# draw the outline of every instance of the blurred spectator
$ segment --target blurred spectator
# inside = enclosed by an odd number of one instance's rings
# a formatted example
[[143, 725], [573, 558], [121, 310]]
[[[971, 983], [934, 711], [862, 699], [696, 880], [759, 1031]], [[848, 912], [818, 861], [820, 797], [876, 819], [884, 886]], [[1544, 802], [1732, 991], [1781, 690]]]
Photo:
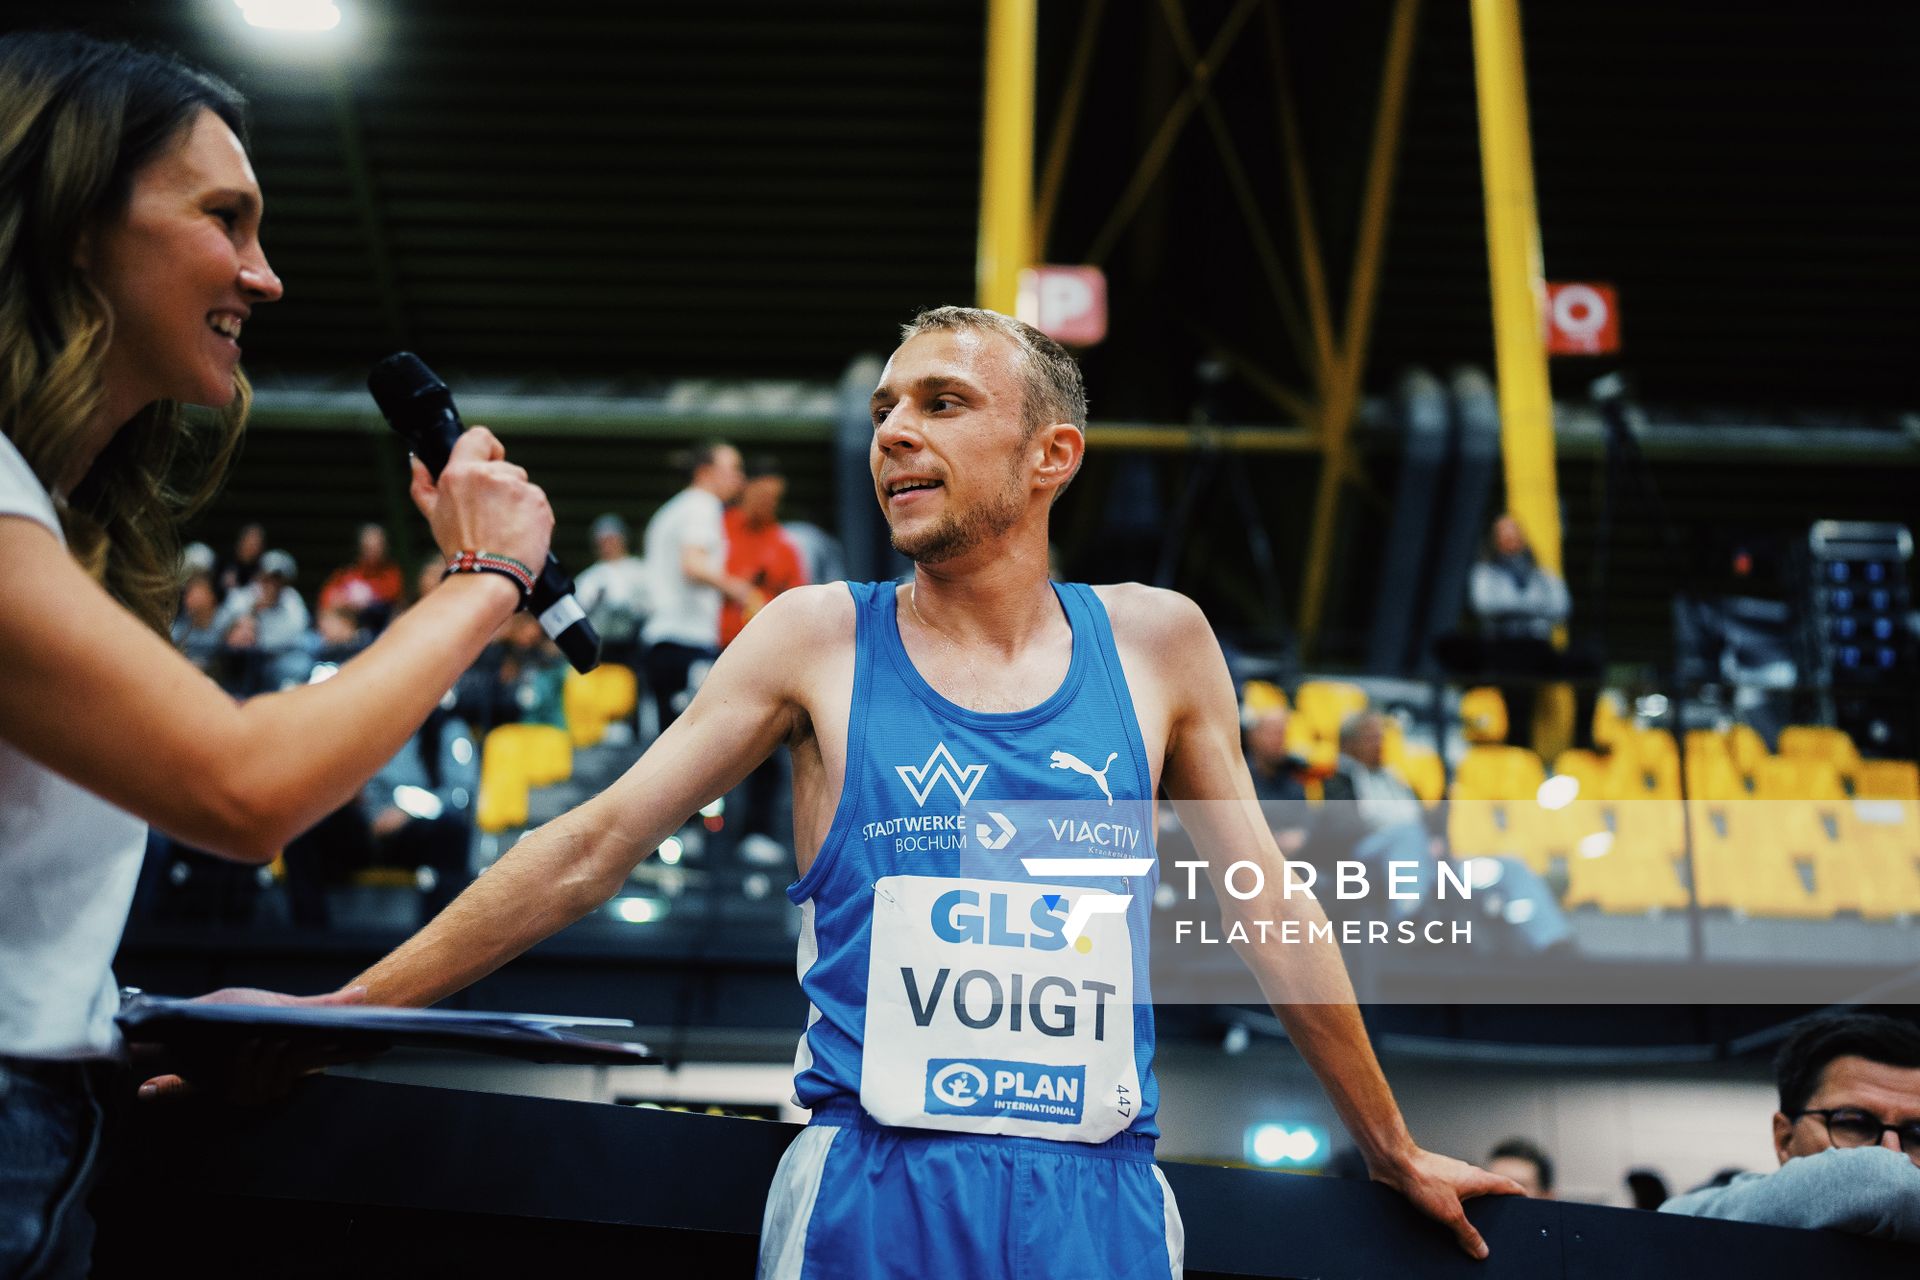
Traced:
[[[416, 733], [355, 798], [290, 843], [285, 853], [290, 914], [295, 924], [322, 928], [330, 922], [326, 888], [371, 865], [422, 868], [419, 919], [424, 924], [471, 881], [472, 807], [478, 794], [479, 750], [473, 731], [462, 717], [462, 685], [457, 684]], [[366, 642], [349, 607], [338, 605], [321, 610], [316, 659], [341, 660]], [[435, 557], [422, 564], [417, 576], [417, 599], [424, 599], [445, 579], [445, 561]], [[523, 620], [539, 624], [526, 613], [516, 613], [501, 629], [524, 633]], [[490, 693], [474, 699], [493, 712]], [[493, 672], [485, 671], [488, 689], [498, 682]]]
[[1554, 631], [1568, 620], [1571, 602], [1563, 580], [1539, 566], [1517, 519], [1509, 514], [1500, 516], [1492, 526], [1485, 551], [1470, 573], [1470, 604], [1476, 620], [1476, 634], [1443, 636], [1437, 646], [1438, 657], [1452, 672], [1492, 680], [1501, 689], [1508, 717], [1507, 741], [1524, 745], [1532, 743], [1534, 710], [1539, 682], [1570, 670], [1554, 643]]
[[228, 616], [224, 610], [215, 627], [220, 633], [220, 644], [209, 673], [224, 691], [237, 698], [249, 697], [268, 689], [264, 657], [258, 646], [258, 624], [252, 612]]
[[[778, 522], [778, 509], [785, 492], [785, 480], [772, 459], [760, 458], [750, 468], [737, 505], [725, 512], [727, 575], [751, 586], [746, 606], [730, 599], [723, 604], [720, 621], [720, 644], [723, 649], [770, 599], [808, 581], [798, 550]], [[791, 758], [781, 745], [726, 797], [722, 810], [723, 824], [712, 845], [715, 866], [735, 856], [748, 864], [767, 867], [791, 863]]]
[[747, 601], [726, 600], [720, 615], [719, 645], [726, 648], [764, 604], [786, 590], [809, 583], [798, 550], [778, 521], [778, 510], [787, 483], [771, 459], [758, 459], [748, 473], [737, 504], [723, 513], [726, 538], [726, 573], [750, 586]]
[[1514, 1137], [1500, 1142], [1490, 1151], [1484, 1166], [1488, 1171], [1509, 1178], [1523, 1187], [1530, 1198], [1554, 1199], [1554, 1163], [1539, 1146], [1524, 1138]]
[[219, 625], [225, 632], [241, 616], [250, 616], [255, 624], [254, 647], [268, 654], [282, 653], [300, 646], [311, 619], [307, 607], [291, 584], [296, 575], [297, 567], [291, 555], [282, 550], [270, 550], [261, 555], [254, 581], [231, 592], [222, 606]]
[[317, 607], [321, 609], [342, 606], [355, 611], [360, 625], [375, 633], [383, 629], [401, 599], [404, 585], [400, 568], [390, 560], [387, 532], [377, 523], [366, 523], [359, 529], [357, 558], [353, 563], [336, 569], [325, 581], [318, 596]]
[[1783, 1045], [1775, 1064], [1781, 1107], [1771, 1120], [1779, 1167], [1768, 1174], [1739, 1173], [1721, 1186], [1696, 1190], [1666, 1203], [1664, 1212], [1804, 1228], [1823, 1228], [1920, 1243], [1920, 1026], [1875, 1014], [1850, 1012], [1817, 1017], [1804, 1022]]
[[568, 668], [562, 655], [532, 614], [523, 612], [514, 615], [501, 629], [497, 673], [501, 699], [512, 709], [500, 708], [495, 712], [506, 719], [565, 727], [564, 686]]
[[187, 544], [181, 551], [181, 566], [183, 575], [189, 578], [196, 575], [203, 575], [212, 580], [217, 572], [217, 557], [213, 550], [204, 542], [195, 541]]
[[839, 540], [815, 524], [804, 521], [784, 521], [782, 527], [799, 552], [806, 580], [811, 583], [843, 581], [847, 576], [845, 553]]
[[420, 869], [418, 919], [424, 925], [471, 881], [472, 805], [478, 789], [478, 749], [466, 724], [437, 707], [421, 728], [363, 789], [362, 794], [289, 843], [284, 853], [290, 914], [295, 925], [324, 928], [331, 922], [325, 889], [366, 867], [388, 866]]
[[170, 633], [173, 644], [200, 669], [211, 674], [214, 670], [222, 643], [222, 633], [217, 623], [219, 608], [217, 596], [212, 578], [207, 573], [194, 573], [187, 581], [183, 590], [181, 610], [173, 622]]
[[1551, 642], [1555, 628], [1567, 621], [1571, 603], [1563, 580], [1540, 567], [1516, 517], [1502, 514], [1491, 527], [1488, 551], [1473, 568], [1470, 581], [1471, 602], [1482, 637], [1494, 642]]
[[1284, 705], [1277, 703], [1263, 704], [1249, 693], [1243, 712], [1243, 747], [1256, 796], [1281, 852], [1289, 857], [1299, 853], [1305, 844], [1310, 823], [1302, 772], [1306, 762], [1290, 754], [1287, 744], [1289, 713]]
[[751, 599], [750, 585], [725, 573], [726, 540], [723, 508], [740, 495], [745, 479], [740, 453], [729, 444], [713, 442], [699, 446], [693, 457], [689, 485], [655, 512], [644, 534], [644, 549], [652, 590], [652, 610], [642, 630], [647, 680], [658, 707], [660, 729], [664, 731], [678, 714], [695, 664], [710, 661], [718, 652], [720, 614], [723, 597], [745, 607]]
[[1633, 1207], [1645, 1211], [1658, 1210], [1670, 1197], [1670, 1192], [1664, 1178], [1654, 1171], [1647, 1169], [1634, 1169], [1625, 1174], [1625, 1181]]
[[649, 610], [649, 584], [645, 562], [629, 552], [630, 528], [622, 517], [610, 513], [599, 516], [589, 529], [597, 561], [576, 576], [576, 598], [601, 638], [603, 659], [637, 669], [640, 656], [640, 630]]
[[[1391, 920], [1421, 917], [1453, 919], [1478, 913], [1475, 942], [1532, 953], [1572, 949], [1573, 931], [1550, 889], [1532, 869], [1516, 857], [1475, 859], [1487, 868], [1469, 879], [1474, 888], [1472, 900], [1439, 897], [1439, 862], [1451, 856], [1411, 787], [1384, 766], [1385, 716], [1369, 710], [1350, 717], [1340, 728], [1338, 762], [1324, 785], [1324, 798], [1302, 853], [1325, 879], [1340, 859], [1364, 862], [1372, 889], [1367, 900], [1384, 905]], [[1385, 887], [1397, 863], [1401, 893], [1412, 892], [1415, 897], [1389, 898]], [[1334, 900], [1322, 893], [1321, 902], [1332, 913]]]
[[237, 589], [251, 584], [257, 572], [261, 558], [266, 550], [266, 536], [263, 526], [257, 523], [249, 523], [242, 526], [237, 534], [233, 550], [219, 561], [215, 574], [215, 582], [223, 599]]

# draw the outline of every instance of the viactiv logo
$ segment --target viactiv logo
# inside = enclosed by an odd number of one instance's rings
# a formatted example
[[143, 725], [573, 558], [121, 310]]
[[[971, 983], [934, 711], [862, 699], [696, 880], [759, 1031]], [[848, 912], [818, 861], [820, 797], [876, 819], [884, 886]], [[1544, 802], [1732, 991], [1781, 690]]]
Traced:
[[928, 1064], [924, 1109], [928, 1115], [1002, 1116], [1069, 1125], [1079, 1123], [1084, 1112], [1085, 1067], [987, 1059], [931, 1059]]

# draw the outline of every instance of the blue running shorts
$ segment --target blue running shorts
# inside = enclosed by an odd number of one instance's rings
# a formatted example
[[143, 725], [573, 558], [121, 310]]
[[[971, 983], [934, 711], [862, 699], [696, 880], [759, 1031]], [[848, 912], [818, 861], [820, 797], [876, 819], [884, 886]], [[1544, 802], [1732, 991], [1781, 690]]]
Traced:
[[927, 1280], [1178, 1280], [1183, 1270], [1184, 1232], [1172, 1191], [1153, 1160], [1153, 1138], [1126, 1132], [1098, 1145], [887, 1127], [876, 1123], [855, 1105], [829, 1102], [819, 1109], [782, 1158], [765, 1208], [759, 1255], [759, 1280]]

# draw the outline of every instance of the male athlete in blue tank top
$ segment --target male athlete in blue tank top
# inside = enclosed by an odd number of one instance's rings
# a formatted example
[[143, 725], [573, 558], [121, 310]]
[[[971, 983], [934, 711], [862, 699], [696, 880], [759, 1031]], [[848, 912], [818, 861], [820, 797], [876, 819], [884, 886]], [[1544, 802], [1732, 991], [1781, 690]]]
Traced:
[[[804, 587], [773, 600], [724, 654], [682, 718], [607, 792], [524, 838], [429, 927], [359, 978], [373, 1003], [426, 1004], [462, 987], [608, 899], [687, 814], [732, 787], [783, 741], [793, 749], [797, 878], [787, 892], [803, 916], [797, 969], [811, 1009], [796, 1052], [795, 1095], [813, 1119], [786, 1154], [768, 1199], [761, 1242], [761, 1277], [1163, 1277], [1181, 1274], [1183, 1238], [1178, 1209], [1151, 1156], [1158, 1129], [1146, 920], [1156, 875], [1154, 797], [1164, 789], [1210, 867], [1251, 859], [1266, 866], [1265, 891], [1224, 905], [1250, 919], [1299, 920], [1301, 937], [1323, 916], [1311, 897], [1283, 895], [1281, 865], [1241, 756], [1235, 691], [1207, 622], [1191, 601], [1157, 588], [1054, 585], [1047, 578], [1047, 513], [1084, 454], [1085, 398], [1073, 358], [1040, 332], [995, 313], [945, 307], [916, 317], [874, 391], [871, 471], [896, 549], [916, 563], [911, 583]], [[1485, 1256], [1462, 1199], [1520, 1190], [1507, 1180], [1419, 1148], [1409, 1135], [1371, 1051], [1334, 943], [1244, 949], [1298, 1050], [1313, 1068], [1374, 1176], [1450, 1227], [1467, 1252]]]

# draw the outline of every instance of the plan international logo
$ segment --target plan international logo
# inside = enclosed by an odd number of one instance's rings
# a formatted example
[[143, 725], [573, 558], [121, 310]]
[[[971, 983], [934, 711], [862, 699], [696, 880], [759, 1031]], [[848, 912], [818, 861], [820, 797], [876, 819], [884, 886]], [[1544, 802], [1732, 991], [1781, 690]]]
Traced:
[[983, 764], [961, 766], [942, 741], [923, 765], [917, 768], [909, 765], [896, 766], [896, 772], [918, 805], [924, 807], [937, 782], [944, 780], [962, 805], [967, 804], [988, 766]]

